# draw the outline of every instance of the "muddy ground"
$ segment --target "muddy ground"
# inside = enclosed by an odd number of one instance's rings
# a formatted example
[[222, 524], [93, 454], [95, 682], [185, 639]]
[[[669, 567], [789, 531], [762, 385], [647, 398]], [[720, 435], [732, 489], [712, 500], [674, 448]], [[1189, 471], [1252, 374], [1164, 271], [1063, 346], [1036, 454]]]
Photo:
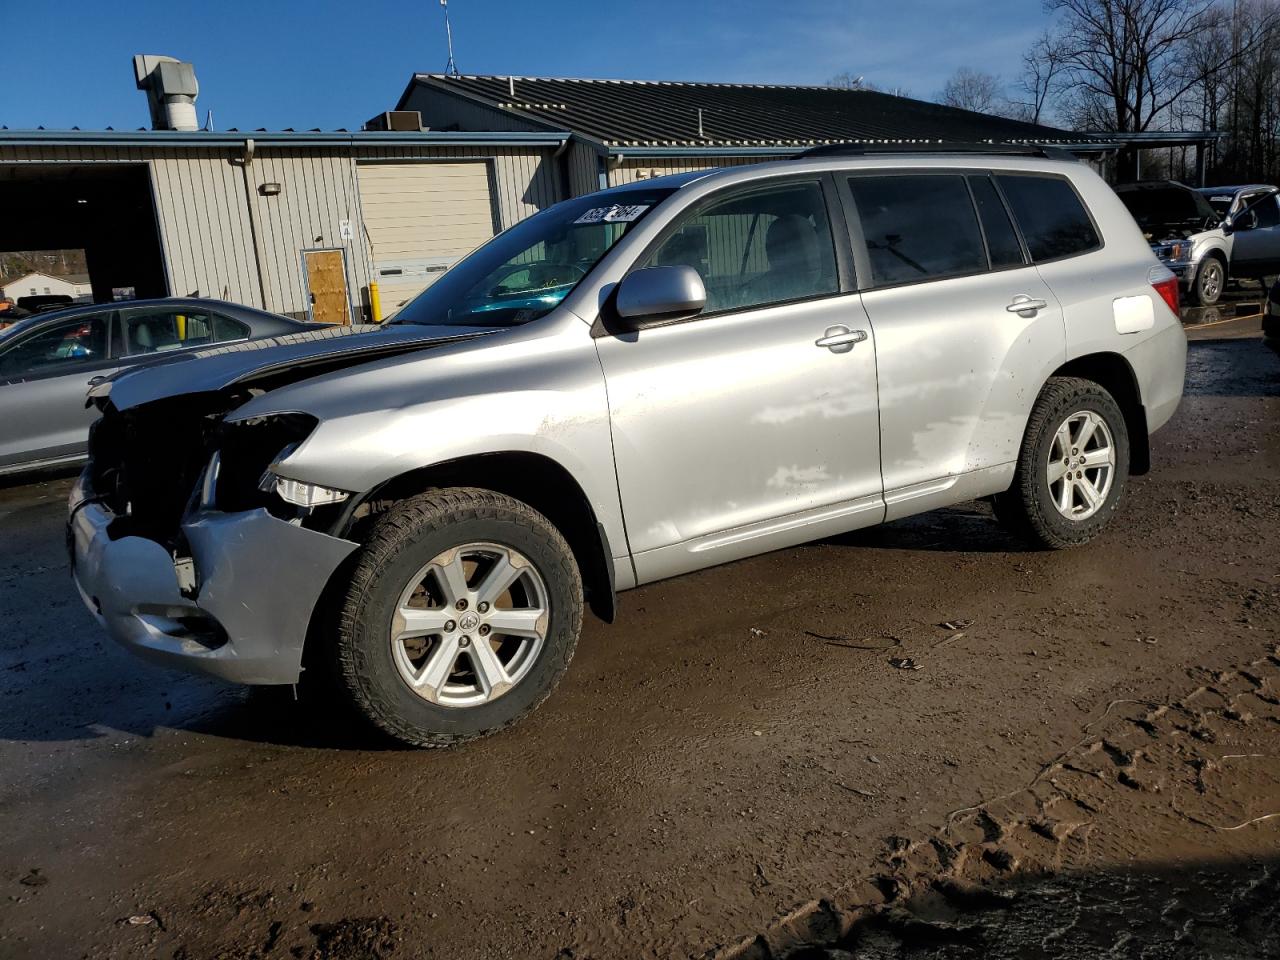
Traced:
[[1280, 792], [1280, 360], [1256, 339], [1256, 321], [1199, 328], [1190, 356], [1188, 395], [1174, 422], [1154, 438], [1153, 473], [1133, 481], [1119, 519], [1097, 543], [1064, 553], [1026, 552], [975, 503], [624, 593], [617, 626], [589, 623], [563, 686], [531, 719], [498, 737], [446, 753], [388, 749], [281, 700], [151, 668], [101, 637], [68, 583], [61, 536], [65, 478], [0, 489], [0, 957], [216, 958], [497, 957], [758, 957], [787, 954], [875, 957], [1277, 956], [1280, 816]]

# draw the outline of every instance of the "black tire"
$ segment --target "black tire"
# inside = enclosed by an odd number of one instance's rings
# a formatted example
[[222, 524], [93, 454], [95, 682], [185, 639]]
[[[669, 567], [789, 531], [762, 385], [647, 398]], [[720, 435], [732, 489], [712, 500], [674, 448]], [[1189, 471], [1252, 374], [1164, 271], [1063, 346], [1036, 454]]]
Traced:
[[[531, 712], [551, 693], [569, 665], [582, 624], [583, 594], [580, 576], [572, 551], [557, 529], [543, 516], [524, 503], [491, 491], [469, 488], [436, 489], [400, 502], [377, 519], [359, 554], [341, 606], [333, 648], [340, 685], [358, 711], [384, 732], [409, 745], [425, 747], [450, 746], [497, 732]], [[439, 705], [416, 694], [401, 676], [393, 659], [390, 628], [402, 591], [419, 570], [446, 549], [473, 542], [496, 544], [517, 550], [533, 564], [545, 585], [550, 606], [547, 634], [536, 660], [519, 682], [505, 693], [485, 703], [465, 707]]]
[[1196, 274], [1195, 280], [1188, 291], [1188, 300], [1191, 305], [1200, 306], [1211, 306], [1219, 302], [1226, 287], [1228, 277], [1226, 265], [1220, 258], [1212, 254], [1208, 254], [1203, 259]]
[[[1009, 490], [992, 498], [995, 516], [1004, 526], [1036, 546], [1059, 549], [1083, 544], [1094, 538], [1110, 520], [1122, 500], [1128, 476], [1130, 451], [1128, 434], [1123, 414], [1110, 393], [1095, 382], [1078, 378], [1056, 377], [1049, 380], [1034, 405], [1025, 433], [1012, 485]], [[1081, 411], [1088, 411], [1103, 419], [1110, 433], [1115, 452], [1115, 462], [1109, 488], [1096, 512], [1084, 519], [1074, 520], [1058, 510], [1051, 493], [1048, 472], [1048, 460], [1057, 430], [1070, 417]]]

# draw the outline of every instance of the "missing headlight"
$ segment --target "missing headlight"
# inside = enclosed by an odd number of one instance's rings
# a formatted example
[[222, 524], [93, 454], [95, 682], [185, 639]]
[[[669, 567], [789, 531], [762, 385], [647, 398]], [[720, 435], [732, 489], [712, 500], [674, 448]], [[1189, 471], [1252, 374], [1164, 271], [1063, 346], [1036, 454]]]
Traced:
[[264, 491], [260, 484], [270, 467], [287, 447], [298, 445], [308, 437], [318, 423], [317, 419], [306, 414], [290, 413], [223, 424], [219, 445], [214, 500], [217, 508], [228, 513], [260, 508], [292, 511], [277, 497], [273, 485]]

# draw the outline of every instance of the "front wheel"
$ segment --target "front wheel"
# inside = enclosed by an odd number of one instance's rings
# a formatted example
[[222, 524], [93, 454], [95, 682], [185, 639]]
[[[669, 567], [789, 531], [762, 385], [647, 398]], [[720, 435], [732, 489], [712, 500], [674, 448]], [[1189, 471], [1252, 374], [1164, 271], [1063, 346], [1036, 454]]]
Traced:
[[1189, 299], [1194, 305], [1209, 306], [1214, 305], [1220, 300], [1226, 285], [1226, 270], [1221, 260], [1212, 255], [1207, 255], [1201, 262], [1197, 271], [1195, 280], [1189, 292]]
[[1032, 409], [1011, 488], [994, 499], [995, 514], [1001, 522], [1036, 545], [1056, 549], [1082, 544], [1096, 536], [1111, 518], [1122, 499], [1129, 469], [1129, 440], [1123, 415], [1110, 393], [1097, 384], [1080, 378], [1051, 378]]
[[489, 490], [459, 488], [434, 490], [399, 503], [378, 519], [358, 559], [341, 610], [335, 646], [341, 684], [359, 711], [389, 735], [414, 746], [447, 746], [492, 733], [525, 716], [547, 697], [566, 670], [576, 645], [582, 618], [582, 584], [571, 549], [552, 523], [527, 505]]

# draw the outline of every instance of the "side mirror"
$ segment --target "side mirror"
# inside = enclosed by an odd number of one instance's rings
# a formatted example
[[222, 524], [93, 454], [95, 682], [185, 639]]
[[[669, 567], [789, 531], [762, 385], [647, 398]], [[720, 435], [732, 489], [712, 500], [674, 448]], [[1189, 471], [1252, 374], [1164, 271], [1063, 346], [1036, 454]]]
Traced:
[[704, 282], [697, 271], [688, 265], [649, 266], [628, 274], [619, 285], [616, 298], [616, 312], [627, 328], [634, 330], [650, 324], [673, 320], [697, 314], [706, 306], [706, 292]]
[[1230, 226], [1230, 232], [1235, 232], [1251, 230], [1257, 227], [1258, 220], [1256, 212], [1250, 209], [1247, 209], [1229, 220]]

